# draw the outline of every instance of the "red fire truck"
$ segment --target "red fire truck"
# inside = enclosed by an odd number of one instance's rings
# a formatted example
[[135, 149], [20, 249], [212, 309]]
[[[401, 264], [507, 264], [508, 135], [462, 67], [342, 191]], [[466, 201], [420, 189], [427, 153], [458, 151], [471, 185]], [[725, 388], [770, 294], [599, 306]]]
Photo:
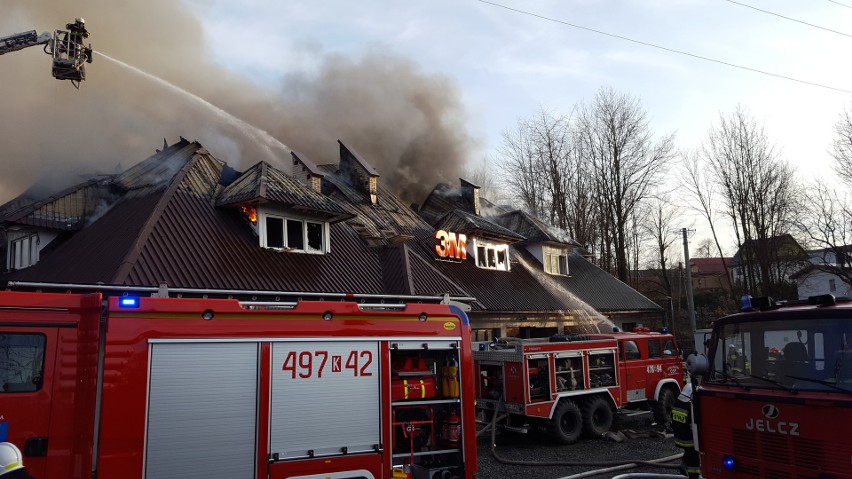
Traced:
[[719, 319], [714, 324], [707, 357], [689, 357], [689, 371], [702, 377], [693, 397], [694, 417], [698, 432], [697, 448], [700, 452], [702, 476], [708, 478], [852, 478], [852, 301], [835, 299], [831, 294], [808, 299], [776, 304], [768, 298], [743, 297], [742, 312]]
[[576, 442], [584, 432], [591, 437], [599, 437], [610, 429], [616, 411], [650, 406], [658, 423], [668, 425], [671, 407], [683, 384], [682, 362], [673, 335], [640, 330], [582, 336], [559, 335], [543, 339], [501, 340], [490, 344], [480, 343], [473, 352], [475, 369], [478, 373], [477, 406], [490, 416], [496, 411], [501, 416], [506, 414], [505, 428], [523, 431], [534, 428], [547, 430], [557, 442], [566, 444]]
[[458, 307], [438, 304], [368, 305], [344, 301], [300, 301], [290, 306], [249, 304], [229, 299], [112, 296], [0, 291], [0, 440], [13, 442], [24, 452], [25, 464], [36, 478], [331, 478], [375, 479], [395, 477], [472, 479], [476, 472], [474, 382], [467, 317]]

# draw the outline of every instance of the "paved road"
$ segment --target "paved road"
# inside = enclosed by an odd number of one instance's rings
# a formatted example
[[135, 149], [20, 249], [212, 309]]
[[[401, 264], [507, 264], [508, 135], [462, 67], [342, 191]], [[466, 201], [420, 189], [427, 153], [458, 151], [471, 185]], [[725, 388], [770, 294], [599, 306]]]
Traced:
[[[534, 433], [530, 434], [496, 433], [496, 459], [492, 453], [490, 432], [483, 433], [478, 442], [478, 455], [479, 479], [556, 479], [601, 468], [605, 466], [570, 466], [560, 465], [538, 466], [508, 464], [503, 461], [534, 462], [622, 462], [632, 460], [650, 460], [679, 454], [680, 450], [675, 446], [671, 437], [664, 437], [647, 417], [640, 419], [618, 418], [612, 430], [635, 436], [619, 443], [603, 439], [584, 439], [572, 445], [555, 445], [546, 435]], [[657, 473], [669, 475], [680, 473], [675, 469], [648, 466], [626, 470], [615, 471], [589, 476], [598, 479], [609, 478], [629, 472]]]

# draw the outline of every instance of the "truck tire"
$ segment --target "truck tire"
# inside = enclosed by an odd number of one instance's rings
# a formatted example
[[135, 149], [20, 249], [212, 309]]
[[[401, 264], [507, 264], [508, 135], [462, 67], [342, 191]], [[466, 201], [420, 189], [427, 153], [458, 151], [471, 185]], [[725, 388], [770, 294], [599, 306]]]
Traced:
[[573, 401], [566, 399], [562, 399], [556, 407], [552, 417], [548, 424], [548, 431], [559, 444], [570, 444], [576, 442], [579, 438], [582, 432], [583, 420], [582, 414], [579, 408]]
[[655, 422], [659, 425], [669, 428], [671, 424], [671, 411], [675, 401], [675, 390], [671, 387], [666, 386], [661, 389], [658, 400], [651, 402], [651, 408], [653, 412]]
[[583, 430], [586, 436], [593, 438], [599, 438], [604, 434], [609, 431], [612, 425], [614, 417], [613, 411], [608, 401], [603, 396], [593, 396], [585, 401], [582, 408], [583, 422]]

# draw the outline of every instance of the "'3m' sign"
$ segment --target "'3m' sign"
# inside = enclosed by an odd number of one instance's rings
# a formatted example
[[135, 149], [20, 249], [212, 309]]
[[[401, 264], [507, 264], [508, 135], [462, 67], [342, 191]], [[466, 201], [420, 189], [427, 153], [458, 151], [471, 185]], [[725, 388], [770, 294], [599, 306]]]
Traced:
[[458, 234], [451, 232], [447, 232], [443, 230], [438, 230], [435, 234], [437, 243], [434, 247], [435, 252], [439, 257], [449, 259], [462, 260], [466, 260], [466, 236], [463, 234]]

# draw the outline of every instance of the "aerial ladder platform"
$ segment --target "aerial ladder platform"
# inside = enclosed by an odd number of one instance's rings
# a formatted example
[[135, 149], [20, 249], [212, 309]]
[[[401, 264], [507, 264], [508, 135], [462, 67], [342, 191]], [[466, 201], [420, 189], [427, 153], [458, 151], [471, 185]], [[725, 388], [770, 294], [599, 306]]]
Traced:
[[[86, 45], [81, 42], [84, 36], [70, 28], [71, 23], [68, 30], [56, 30], [39, 34], [34, 30], [0, 37], [0, 55], [17, 51], [30, 47], [42, 45], [45, 52], [52, 57], [52, 77], [61, 80], [69, 80], [78, 90], [81, 82], [85, 80], [85, 63], [92, 63], [93, 52], [91, 44]], [[82, 19], [77, 20], [82, 26]]]

